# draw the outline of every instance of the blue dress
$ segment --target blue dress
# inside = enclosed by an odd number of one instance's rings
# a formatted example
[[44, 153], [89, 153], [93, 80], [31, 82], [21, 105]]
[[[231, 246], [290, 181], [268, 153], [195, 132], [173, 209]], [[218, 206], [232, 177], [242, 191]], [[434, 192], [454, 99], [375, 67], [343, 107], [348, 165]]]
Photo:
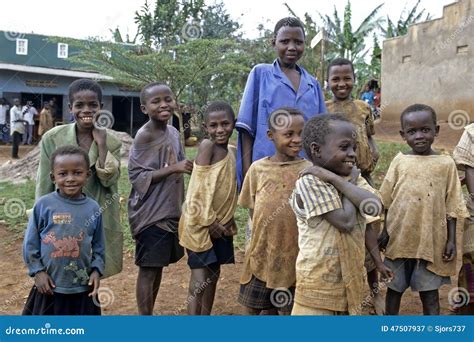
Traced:
[[238, 138], [237, 165], [237, 177], [239, 190], [243, 181], [242, 172], [242, 133], [245, 132], [254, 138], [252, 162], [267, 156], [271, 156], [276, 152], [273, 143], [267, 138], [268, 118], [273, 111], [282, 107], [293, 107], [303, 111], [305, 121], [318, 114], [327, 112], [322, 91], [318, 81], [302, 67], [296, 66], [301, 75], [301, 80], [297, 93], [290, 81], [280, 68], [279, 64], [276, 59], [272, 64], [258, 64], [250, 72], [244, 92], [237, 120], [236, 127], [239, 133]]

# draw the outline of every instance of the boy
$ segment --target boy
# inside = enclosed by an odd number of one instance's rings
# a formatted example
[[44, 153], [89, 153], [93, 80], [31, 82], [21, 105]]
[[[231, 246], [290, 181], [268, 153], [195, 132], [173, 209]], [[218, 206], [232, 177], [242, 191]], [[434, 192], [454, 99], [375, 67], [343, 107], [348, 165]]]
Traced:
[[[257, 315], [264, 310], [272, 310], [287, 316], [291, 311], [295, 281], [295, 263], [298, 252], [297, 231], [295, 216], [287, 203], [292, 191], [299, 172], [312, 164], [298, 156], [302, 148], [301, 134], [304, 124], [304, 116], [302, 112], [294, 108], [283, 107], [272, 112], [268, 120], [267, 138], [273, 143], [276, 152], [270, 157], [263, 158], [253, 163], [245, 177], [238, 203], [243, 207], [249, 209], [253, 224], [252, 237], [249, 248], [246, 252], [242, 274], [240, 280], [241, 286], [238, 300], [245, 308], [246, 314]], [[278, 298], [285, 298], [281, 303]]]
[[106, 267], [103, 276], [108, 277], [121, 272], [123, 255], [123, 234], [120, 222], [120, 210], [118, 192], [118, 181], [120, 174], [120, 157], [121, 141], [109, 130], [96, 127], [97, 114], [102, 107], [102, 88], [97, 82], [87, 79], [80, 79], [71, 83], [69, 87], [69, 108], [75, 119], [75, 123], [58, 126], [53, 128], [43, 135], [40, 145], [40, 162], [37, 175], [36, 194], [36, 199], [55, 190], [55, 186], [50, 177], [50, 159], [52, 154], [58, 147], [66, 145], [74, 145], [82, 148], [89, 154], [92, 174], [83, 189], [85, 194], [98, 202], [102, 209], [105, 240], [107, 252], [105, 261]]
[[184, 195], [184, 184], [183, 173], [191, 173], [193, 166], [192, 161], [186, 160], [178, 131], [167, 123], [176, 108], [176, 104], [173, 93], [167, 85], [160, 83], [152, 83], [145, 86], [140, 93], [141, 111], [149, 117], [149, 121], [137, 132], [131, 149], [128, 167], [130, 180], [132, 187], [128, 202], [128, 209], [129, 219], [132, 235], [136, 242], [135, 262], [139, 269], [136, 287], [136, 292], [139, 315], [152, 315], [155, 301], [160, 287], [163, 267], [180, 260], [184, 254], [183, 248], [179, 244], [177, 231]]
[[216, 288], [220, 273], [220, 265], [234, 263], [233, 237], [237, 232], [233, 216], [237, 205], [237, 193], [235, 148], [230, 149], [228, 143], [233, 131], [235, 120], [233, 110], [229, 104], [220, 101], [211, 103], [205, 110], [203, 126], [209, 137], [201, 142], [196, 158], [188, 188], [186, 199], [179, 225], [179, 232], [180, 244], [187, 249], [188, 259], [188, 264], [191, 269], [191, 278], [189, 287], [188, 308], [188, 315], [209, 315], [212, 309]]
[[[298, 180], [290, 203], [297, 217], [300, 249], [296, 264], [296, 286], [295, 303], [292, 315], [320, 315], [361, 314], [364, 288], [364, 240], [367, 247], [372, 248], [376, 245], [376, 241], [365, 234], [365, 220], [361, 214], [377, 216], [382, 207], [374, 189], [361, 177], [355, 167], [356, 157], [355, 150], [354, 125], [338, 113], [311, 118], [305, 126], [303, 133], [303, 145], [308, 156], [313, 161], [313, 166], [304, 171]], [[384, 277], [390, 277], [390, 270], [384, 267], [379, 257], [377, 264]]]

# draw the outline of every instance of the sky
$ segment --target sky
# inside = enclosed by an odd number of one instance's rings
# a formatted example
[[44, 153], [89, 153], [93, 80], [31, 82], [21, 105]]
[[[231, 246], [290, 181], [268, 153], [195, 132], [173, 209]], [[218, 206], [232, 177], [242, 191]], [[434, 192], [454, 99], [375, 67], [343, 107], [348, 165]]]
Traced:
[[[75, 5], [73, 1], [55, 0], [15, 0], [11, 1], [2, 1], [2, 11], [3, 15], [0, 21], [0, 30], [10, 32], [10, 37], [16, 33], [32, 33], [76, 38], [99, 37], [110, 40], [112, 36], [109, 30], [119, 27], [122, 33], [134, 37], [137, 30], [134, 21], [134, 13], [144, 4], [145, 0], [80, 0]], [[272, 29], [278, 20], [289, 15], [284, 3], [287, 2], [297, 15], [302, 17], [307, 11], [313, 18], [319, 19], [318, 13], [332, 15], [335, 6], [341, 16], [348, 0], [224, 0], [225, 6], [231, 17], [242, 25], [242, 31], [247, 38], [254, 38], [258, 36], [257, 25], [263, 23], [267, 28]], [[379, 0], [352, 0], [352, 25], [355, 29], [372, 9], [383, 2]], [[396, 21], [406, 5], [407, 10], [415, 4], [417, 0], [387, 0], [379, 13], [382, 17], [389, 14], [391, 19]], [[424, 8], [435, 18], [441, 17], [443, 6], [456, 0], [421, 0], [419, 8]], [[156, 0], [149, 0], [150, 5], [154, 4]], [[215, 0], [205, 0], [209, 4]]]

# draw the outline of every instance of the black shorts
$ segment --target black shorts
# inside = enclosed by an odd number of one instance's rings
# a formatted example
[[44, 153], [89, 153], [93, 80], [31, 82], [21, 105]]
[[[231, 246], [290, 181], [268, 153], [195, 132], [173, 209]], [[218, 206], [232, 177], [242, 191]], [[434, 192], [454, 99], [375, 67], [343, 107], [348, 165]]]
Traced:
[[265, 310], [276, 309], [283, 312], [291, 312], [294, 300], [295, 287], [271, 289], [266, 287], [266, 283], [252, 275], [252, 277], [249, 283], [241, 285], [238, 300], [239, 303], [249, 308]]
[[233, 236], [227, 236], [215, 239], [211, 239], [213, 246], [212, 248], [206, 251], [202, 252], [194, 252], [188, 249], [186, 250], [188, 255], [188, 264], [191, 269], [203, 268], [216, 265], [228, 264], [235, 263], [233, 241]]
[[136, 237], [135, 265], [143, 267], [165, 267], [180, 260], [184, 255], [184, 249], [179, 245], [178, 234], [166, 231], [154, 225], [153, 225], [140, 232]]

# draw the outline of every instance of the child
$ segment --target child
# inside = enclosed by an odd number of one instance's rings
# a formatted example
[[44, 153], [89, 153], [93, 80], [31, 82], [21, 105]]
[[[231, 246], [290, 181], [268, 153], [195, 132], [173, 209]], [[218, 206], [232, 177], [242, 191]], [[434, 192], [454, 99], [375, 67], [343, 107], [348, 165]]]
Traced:
[[[249, 248], [246, 252], [242, 274], [240, 280], [241, 286], [238, 300], [245, 308], [247, 314], [256, 315], [260, 314], [262, 310], [278, 310], [278, 314], [290, 314], [295, 283], [295, 262], [298, 251], [296, 219], [288, 204], [289, 199], [299, 172], [312, 164], [299, 156], [302, 149], [301, 133], [304, 125], [304, 116], [302, 112], [294, 108], [283, 107], [273, 112], [270, 116], [268, 122], [268, 138], [275, 146], [275, 153], [270, 157], [263, 158], [253, 163], [246, 174], [239, 200], [241, 206], [249, 209], [253, 225], [252, 237]], [[283, 298], [287, 298], [281, 303], [277, 302], [279, 297]]]
[[229, 149], [228, 142], [232, 134], [235, 122], [234, 113], [230, 105], [224, 102], [213, 102], [207, 108], [204, 114], [204, 121], [203, 126], [209, 137], [201, 142], [197, 154], [188, 188], [186, 199], [179, 225], [179, 232], [180, 244], [187, 249], [188, 259], [188, 264], [191, 269], [188, 303], [188, 315], [207, 315], [211, 314], [217, 284], [220, 273], [220, 265], [234, 263], [233, 237], [237, 232], [234, 220], [234, 214], [237, 203], [237, 191], [235, 157], [235, 148]]
[[[344, 58], [336, 58], [330, 62], [327, 72], [329, 86], [333, 94], [333, 99], [325, 102], [329, 113], [341, 113], [354, 124], [357, 130], [356, 149], [356, 165], [360, 170], [362, 175], [373, 188], [374, 185], [370, 174], [374, 169], [379, 156], [375, 143], [372, 137], [375, 133], [373, 119], [369, 105], [364, 101], [353, 99], [351, 95], [355, 79], [354, 68], [352, 62]], [[373, 251], [366, 250], [366, 260], [365, 265], [367, 272], [367, 277], [372, 293], [373, 303], [376, 314], [382, 315], [384, 312], [384, 302], [380, 290], [378, 280], [378, 275], [375, 264], [371, 257], [371, 253], [379, 253], [379, 249], [377, 245]], [[366, 229], [377, 238], [380, 231], [380, 221], [378, 220], [368, 223]]]
[[[248, 77], [241, 103], [236, 125], [238, 132], [237, 167], [237, 174], [238, 188], [241, 189], [243, 180], [252, 162], [268, 156], [272, 156], [275, 152], [275, 147], [267, 137], [267, 122], [271, 113], [281, 107], [295, 107], [303, 112], [305, 120], [320, 113], [325, 113], [324, 97], [318, 81], [303, 68], [296, 64], [303, 54], [305, 47], [305, 33], [303, 24], [296, 18], [287, 17], [278, 21], [275, 27], [272, 45], [277, 55], [277, 59], [271, 64], [260, 64], [254, 67]], [[248, 246], [251, 235], [251, 223], [250, 218], [246, 230], [246, 241]]]
[[50, 167], [51, 155], [58, 147], [66, 145], [73, 145], [81, 147], [88, 153], [91, 164], [91, 176], [84, 186], [83, 191], [86, 195], [98, 202], [102, 209], [103, 222], [105, 238], [106, 254], [104, 277], [112, 276], [122, 271], [123, 245], [123, 233], [120, 221], [120, 211], [118, 191], [118, 181], [120, 174], [120, 157], [121, 141], [109, 130], [98, 128], [95, 124], [98, 116], [98, 112], [102, 107], [102, 89], [97, 82], [87, 79], [80, 79], [71, 83], [69, 87], [69, 108], [75, 119], [75, 123], [58, 126], [53, 128], [43, 135], [40, 145], [40, 161], [37, 175], [36, 194], [36, 199], [55, 190], [55, 186], [50, 177]]
[[438, 289], [443, 285], [450, 283], [450, 276], [455, 274], [456, 234], [456, 219], [468, 216], [463, 200], [455, 163], [450, 156], [441, 155], [432, 150], [431, 146], [439, 131], [439, 127], [436, 122], [436, 113], [431, 107], [421, 104], [408, 106], [401, 114], [401, 126], [400, 135], [412, 149], [406, 153], [399, 153], [392, 162], [380, 190], [384, 205], [388, 210], [381, 239], [381, 248], [386, 249], [384, 263], [393, 270], [395, 275], [388, 287], [386, 298], [386, 313], [390, 315], [398, 314], [402, 295], [408, 287], [419, 292], [425, 315], [436, 315], [440, 313]]
[[163, 267], [180, 260], [184, 254], [183, 248], [179, 245], [178, 236], [178, 224], [181, 213], [181, 206], [184, 200], [184, 184], [183, 173], [191, 173], [193, 166], [192, 161], [186, 160], [178, 131], [167, 123], [176, 108], [176, 104], [173, 93], [167, 85], [157, 82], [146, 85], [141, 91], [140, 98], [142, 112], [149, 117], [149, 121], [137, 132], [131, 149], [128, 167], [130, 180], [132, 187], [128, 202], [128, 209], [129, 219], [132, 235], [136, 242], [135, 262], [139, 269], [136, 287], [136, 292], [139, 315], [152, 315], [155, 302], [160, 285]]
[[461, 307], [460, 313], [470, 315], [474, 315], [474, 142], [474, 123], [467, 126], [460, 140], [453, 153], [453, 157], [457, 165], [465, 170], [465, 181], [468, 191], [468, 195], [467, 206], [469, 211], [470, 217], [465, 220], [463, 235], [463, 246], [462, 267], [458, 279], [458, 287], [466, 289], [470, 294], [468, 303], [460, 303]]
[[43, 196], [37, 200], [30, 217], [23, 245], [23, 255], [30, 274], [36, 280], [24, 308], [23, 315], [100, 315], [101, 311], [97, 296], [101, 276], [104, 271], [104, 240], [101, 211], [98, 203], [83, 194], [82, 189], [91, 175], [89, 158], [86, 152], [77, 146], [62, 146], [51, 154], [51, 181], [57, 185], [58, 191]]
[[50, 110], [50, 106], [48, 101], [45, 101], [43, 107], [43, 108], [40, 113], [39, 125], [38, 130], [38, 136], [40, 137], [46, 133], [48, 131], [54, 126], [54, 121]]
[[[364, 244], [371, 249], [377, 244], [372, 235], [365, 234], [365, 220], [361, 214], [378, 215], [381, 209], [381, 205], [375, 191], [359, 173], [356, 167], [355, 138], [355, 125], [338, 113], [311, 118], [306, 124], [303, 133], [303, 145], [306, 153], [314, 165], [304, 171], [298, 180], [290, 202], [292, 208], [296, 215], [299, 233], [299, 252], [296, 263], [296, 284], [295, 303], [291, 315], [320, 315], [361, 314], [364, 289]], [[390, 277], [390, 270], [384, 267], [379, 255], [376, 264], [385, 279]]]

